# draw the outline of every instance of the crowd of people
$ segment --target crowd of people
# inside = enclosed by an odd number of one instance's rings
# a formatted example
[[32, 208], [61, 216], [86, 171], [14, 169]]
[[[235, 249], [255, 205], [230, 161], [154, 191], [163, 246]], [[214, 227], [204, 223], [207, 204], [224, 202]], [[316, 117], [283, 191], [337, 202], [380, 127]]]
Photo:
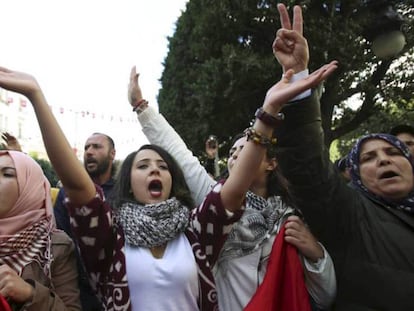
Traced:
[[335, 60], [309, 74], [309, 45], [303, 34], [302, 7], [294, 5], [292, 21], [286, 5], [278, 4], [281, 24], [273, 43], [273, 53], [283, 70], [283, 77], [265, 94], [263, 105], [256, 110], [254, 124], [235, 137], [228, 155], [226, 171], [220, 174], [217, 163], [218, 142], [214, 136], [206, 140], [206, 152], [210, 160], [204, 167], [166, 119], [148, 104], [139, 85], [139, 75], [133, 66], [129, 79], [128, 99], [150, 144], [144, 145], [127, 156], [115, 174], [115, 144], [110, 136], [94, 132], [85, 142], [83, 164], [78, 161], [50, 108], [40, 86], [32, 75], [0, 67], [0, 87], [26, 96], [33, 106], [49, 159], [62, 183], [53, 207], [50, 185], [38, 164], [21, 150], [17, 140], [9, 132], [1, 135], [7, 146], [0, 154], [0, 307], [16, 310], [135, 310], [266, 311], [351, 310], [362, 311], [385, 310], [414, 310], [414, 303], [410, 298], [414, 291], [414, 162], [413, 158], [414, 128], [407, 125], [396, 126], [387, 133], [375, 133], [360, 137], [346, 157], [332, 164], [324, 142], [318, 95], [314, 90], [338, 68]]

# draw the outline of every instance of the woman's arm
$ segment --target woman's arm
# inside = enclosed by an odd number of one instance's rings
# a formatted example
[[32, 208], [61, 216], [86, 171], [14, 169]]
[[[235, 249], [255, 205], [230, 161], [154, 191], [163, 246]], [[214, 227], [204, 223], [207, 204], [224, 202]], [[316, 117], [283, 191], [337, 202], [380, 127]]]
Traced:
[[[185, 143], [163, 116], [147, 105], [142, 105], [138, 111], [138, 119], [142, 127], [144, 133], [151, 144], [157, 145], [163, 148], [172, 155], [182, 170], [186, 181], [190, 189], [192, 196], [197, 206], [201, 203], [205, 196], [209, 193], [216, 181], [209, 175], [201, 164], [197, 157], [194, 156]], [[131, 68], [130, 82], [128, 88], [129, 99], [131, 106], [142, 100], [142, 93], [138, 83], [139, 74], [136, 73], [136, 67]]]
[[333, 262], [329, 254], [324, 247], [320, 244], [323, 249], [324, 254], [322, 258], [316, 263], [312, 262], [305, 258], [303, 258], [304, 266], [305, 281], [307, 289], [309, 293], [318, 307], [323, 310], [329, 309], [332, 305], [336, 297], [337, 286], [336, 285], [336, 276]]
[[[311, 227], [313, 232], [331, 251], [332, 247], [338, 245], [338, 235], [342, 239], [347, 239], [351, 237], [350, 233], [344, 230], [348, 225], [359, 221], [358, 214], [363, 210], [351, 207], [360, 205], [359, 199], [337, 173], [329, 159], [329, 152], [325, 146], [324, 137], [321, 121], [321, 111], [318, 92], [313, 92], [312, 96], [302, 97], [300, 101], [292, 102], [284, 106], [282, 111], [285, 115], [285, 120], [276, 131], [278, 142], [277, 155], [278, 163], [290, 185], [292, 191], [295, 195], [295, 201], [304, 214], [306, 221]], [[309, 51], [307, 41], [303, 35], [303, 18], [300, 6], [294, 6], [293, 19], [291, 23], [286, 6], [280, 3], [278, 7], [282, 27], [278, 30], [273, 45], [273, 53], [284, 70], [291, 68], [297, 72], [307, 68], [309, 60]], [[335, 237], [331, 233], [335, 231]]]
[[172, 155], [182, 170], [186, 181], [190, 189], [192, 196], [197, 206], [198, 206], [216, 183], [216, 182], [207, 172], [200, 162], [198, 158], [194, 156], [180, 136], [176, 133], [174, 129], [163, 116], [150, 107], [149, 107], [137, 116], [142, 126], [142, 129], [150, 143], [158, 145], [162, 147]]
[[288, 217], [285, 227], [285, 234], [284, 238], [287, 243], [291, 244], [297, 248], [298, 252], [302, 257], [306, 286], [309, 293], [312, 297], [317, 306], [324, 310], [329, 308], [332, 304], [336, 295], [336, 275], [331, 257], [321, 243], [319, 243], [308, 227], [299, 216], [293, 215]]
[[[229, 177], [221, 190], [221, 198], [225, 207], [230, 211], [234, 211], [240, 209], [246, 193], [254, 177], [252, 173], [256, 171], [265, 155], [266, 149], [264, 145], [258, 141], [258, 135], [252, 133], [251, 137], [244, 146], [237, 159], [232, 169]], [[325, 65], [305, 78], [291, 83], [290, 80], [293, 75], [293, 70], [288, 70], [279, 82], [270, 88], [266, 95], [263, 106], [263, 110], [269, 115], [276, 116], [282, 108], [283, 105], [296, 96], [306, 90], [316, 86], [330, 75], [337, 67], [336, 61]], [[260, 136], [271, 138], [274, 129], [260, 119], [256, 119], [253, 129], [256, 133], [260, 133]]]
[[63, 184], [67, 195], [73, 203], [81, 205], [90, 201], [96, 194], [94, 184], [80, 162], [76, 157], [72, 149], [49, 107], [42, 91], [35, 78], [30, 75], [0, 67], [0, 87], [19, 93], [27, 97], [31, 101], [38, 121], [48, 156], [56, 172]]

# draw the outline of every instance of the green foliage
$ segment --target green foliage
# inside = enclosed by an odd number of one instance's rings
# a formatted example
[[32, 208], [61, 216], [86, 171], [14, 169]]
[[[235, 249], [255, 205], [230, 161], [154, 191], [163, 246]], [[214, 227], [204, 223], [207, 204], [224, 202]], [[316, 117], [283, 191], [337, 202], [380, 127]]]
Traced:
[[48, 180], [51, 186], [51, 187], [55, 187], [59, 179], [50, 162], [44, 159], [40, 159], [36, 157], [32, 156], [35, 161], [39, 164], [42, 169], [44, 174]]
[[346, 134], [338, 141], [337, 148], [339, 152], [342, 156], [347, 154], [358, 137], [371, 133], [388, 133], [391, 129], [393, 127], [400, 124], [405, 124], [414, 125], [414, 99], [409, 102], [402, 100], [398, 102], [390, 102], [384, 105], [384, 107], [365, 121], [361, 123], [357, 129]]
[[[169, 52], [164, 64], [165, 68], [161, 79], [162, 87], [159, 94], [159, 109], [196, 154], [201, 154], [204, 148], [204, 139], [211, 134], [215, 134], [224, 145], [222, 152], [226, 154], [230, 138], [244, 129], [249, 124], [257, 107], [261, 106], [267, 89], [281, 77], [281, 69], [273, 55], [271, 46], [280, 23], [275, 1], [260, 0], [190, 0], [185, 11], [177, 21], [175, 35], [169, 39]], [[322, 121], [327, 145], [339, 138], [351, 139], [365, 130], [372, 133], [374, 123], [392, 125], [397, 123], [398, 113], [390, 114], [391, 105], [404, 116], [406, 108], [403, 104], [411, 101], [414, 89], [413, 52], [412, 23], [413, 0], [397, 2], [399, 10], [404, 13], [406, 20], [403, 26], [408, 40], [404, 50], [398, 58], [386, 60], [378, 60], [370, 49], [370, 42], [363, 38], [371, 25], [376, 22], [375, 11], [366, 7], [367, 1], [308, 1], [284, 1], [289, 6], [300, 3], [304, 7], [305, 35], [309, 43], [311, 59], [309, 66], [310, 70], [316, 69], [328, 61], [335, 59], [339, 61], [341, 67], [325, 84], [325, 91], [321, 98]], [[361, 107], [357, 110], [350, 109], [347, 100], [356, 95], [361, 98]]]

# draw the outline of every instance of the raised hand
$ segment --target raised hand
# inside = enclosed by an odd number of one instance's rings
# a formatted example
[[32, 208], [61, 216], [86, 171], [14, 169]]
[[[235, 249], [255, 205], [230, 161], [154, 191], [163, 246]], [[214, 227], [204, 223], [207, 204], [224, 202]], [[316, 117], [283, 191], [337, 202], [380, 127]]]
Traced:
[[332, 62], [323, 66], [319, 69], [315, 71], [307, 77], [303, 79], [290, 83], [292, 77], [294, 72], [290, 68], [284, 75], [281, 80], [269, 89], [266, 95], [263, 107], [267, 112], [273, 114], [277, 114], [281, 109], [283, 105], [293, 98], [306, 90], [314, 87], [327, 78], [337, 67], [337, 61], [332, 61]]
[[131, 68], [130, 79], [128, 86], [128, 99], [131, 106], [133, 106], [142, 99], [142, 92], [138, 82], [139, 77], [139, 73], [136, 72], [136, 66], [135, 66]]
[[209, 159], [214, 159], [218, 153], [218, 144], [217, 140], [213, 135], [213, 137], [211, 136], [206, 140], [205, 145], [205, 151]]
[[39, 92], [41, 92], [39, 85], [34, 77], [28, 74], [16, 71], [13, 71], [3, 67], [0, 67], [0, 87], [14, 92], [19, 93], [31, 99]]
[[291, 69], [296, 73], [304, 70], [308, 67], [309, 57], [309, 50], [307, 42], [303, 35], [303, 20], [301, 6], [295, 5], [293, 11], [293, 25], [291, 22], [286, 6], [283, 4], [279, 3], [277, 7], [280, 15], [281, 27], [277, 32], [276, 37], [273, 43], [273, 52], [276, 58], [281, 65], [284, 73]]
[[295, 246], [301, 254], [311, 261], [316, 262], [318, 259], [323, 258], [324, 254], [323, 250], [321, 246], [313, 235], [308, 228], [298, 216], [291, 216], [287, 219], [285, 234], [285, 241]]
[[5, 144], [3, 144], [5, 148], [5, 149], [9, 150], [22, 151], [21, 145], [20, 144], [16, 137], [12, 135], [7, 132], [3, 132], [1, 135], [2, 138], [5, 142]]
[[49, 158], [56, 172], [65, 188], [65, 192], [73, 204], [85, 204], [91, 200], [96, 194], [95, 186], [85, 169], [72, 151], [72, 148], [55, 118], [39, 85], [34, 77], [25, 73], [10, 70], [0, 66], [0, 87], [12, 91], [25, 95], [30, 101], [33, 107], [42, 135], [44, 144]]

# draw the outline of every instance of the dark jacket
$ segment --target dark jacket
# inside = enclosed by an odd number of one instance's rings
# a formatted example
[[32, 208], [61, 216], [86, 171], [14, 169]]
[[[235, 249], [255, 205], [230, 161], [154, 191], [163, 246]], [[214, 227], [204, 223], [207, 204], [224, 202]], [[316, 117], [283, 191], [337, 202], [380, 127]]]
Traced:
[[312, 231], [325, 246], [331, 255], [336, 268], [338, 288], [335, 310], [369, 311], [374, 310], [414, 310], [414, 247], [414, 215], [392, 208], [371, 200], [362, 193], [348, 186], [330, 161], [328, 152], [324, 142], [318, 98], [314, 94], [309, 98], [286, 105], [283, 109], [285, 119], [281, 127], [277, 129], [278, 145], [278, 161], [284, 174], [291, 184], [293, 193]]

